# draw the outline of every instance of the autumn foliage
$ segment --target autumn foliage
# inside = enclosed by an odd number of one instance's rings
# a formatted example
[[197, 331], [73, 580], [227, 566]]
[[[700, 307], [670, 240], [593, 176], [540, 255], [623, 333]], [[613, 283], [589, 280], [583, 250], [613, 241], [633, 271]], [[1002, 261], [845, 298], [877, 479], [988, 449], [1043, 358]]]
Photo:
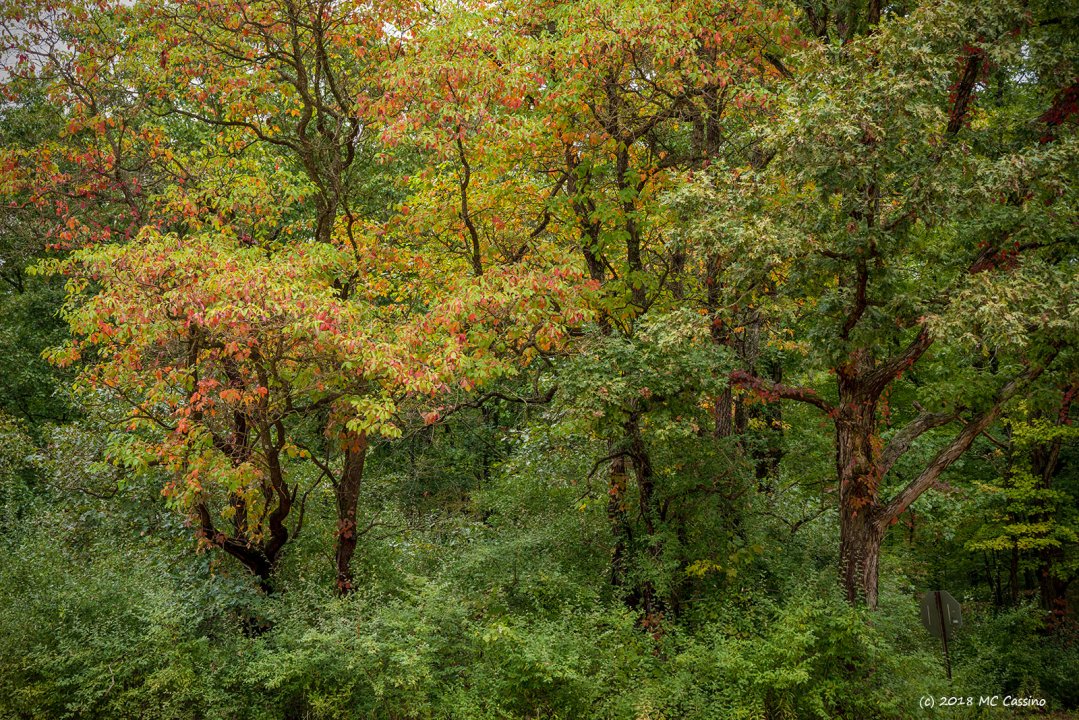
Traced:
[[[149, 494], [182, 529], [183, 547], [248, 583], [267, 608], [311, 578], [344, 604], [385, 592], [386, 607], [424, 597], [434, 576], [459, 560], [444, 588], [485, 597], [473, 617], [501, 618], [478, 635], [491, 653], [517, 635], [516, 613], [543, 615], [553, 600], [614, 609], [650, 667], [672, 657], [721, 656], [708, 644], [746, 635], [724, 613], [758, 606], [755, 593], [788, 593], [768, 553], [797, 546], [856, 614], [928, 584], [923, 562], [889, 575], [887, 558], [907, 532], [909, 560], [922, 514], [963, 553], [982, 553], [995, 608], [1019, 604], [1023, 583], [1064, 628], [1076, 563], [1073, 424], [1076, 375], [1077, 98], [1074, 21], [1037, 2], [956, 3], [481, 0], [441, 3], [304, 0], [37, 0], [0, 3], [0, 203], [0, 281], [19, 299], [36, 283], [52, 292], [32, 313], [60, 318], [42, 338], [22, 402], [0, 399], [0, 434], [44, 448], [10, 473], [28, 473], [66, 441], [94, 459], [58, 487], [109, 499]], [[483, 715], [463, 689], [456, 717], [574, 717], [572, 694], [536, 648], [518, 648], [500, 668], [527, 665], [505, 704]], [[895, 709], [849, 705], [788, 679], [747, 689], [757, 705], [715, 717], [886, 716]], [[721, 700], [696, 686], [676, 699], [651, 695], [604, 717], [686, 717]], [[789, 643], [836, 661], [814, 636], [769, 638], [769, 654]], [[377, 717], [445, 717], [414, 697]], [[241, 613], [245, 638], [276, 632], [260, 609]], [[45, 386], [65, 403], [62, 422], [37, 417]], [[545, 551], [568, 567], [541, 569], [525, 591], [517, 563], [540, 568]], [[486, 566], [506, 575], [498, 589], [470, 587]], [[850, 631], [851, 657], [876, 657], [867, 636]], [[99, 428], [78, 442], [63, 434], [71, 424]], [[969, 507], [986, 520], [973, 530], [961, 518]], [[4, 425], [14, 406], [27, 425]], [[82, 472], [111, 477], [104, 490]], [[767, 653], [747, 663], [781, 663]]]

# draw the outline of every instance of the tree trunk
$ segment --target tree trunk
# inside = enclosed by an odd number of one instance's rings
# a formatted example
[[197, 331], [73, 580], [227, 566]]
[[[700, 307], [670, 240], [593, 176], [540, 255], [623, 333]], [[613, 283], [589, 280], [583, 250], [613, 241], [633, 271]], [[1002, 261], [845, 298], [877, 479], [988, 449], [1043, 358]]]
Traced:
[[243, 538], [230, 537], [215, 530], [209, 506], [204, 502], [198, 502], [195, 507], [198, 516], [201, 535], [212, 544], [220, 548], [236, 559], [248, 569], [256, 579], [261, 589], [268, 594], [273, 593], [272, 580], [274, 566], [273, 559], [266, 555], [264, 548]]
[[[625, 426], [630, 445], [630, 455], [638, 488], [638, 500], [639, 512], [645, 528], [644, 542], [648, 556], [658, 564], [662, 553], [662, 548], [655, 538], [658, 530], [657, 523], [662, 522], [663, 518], [656, 502], [654, 473], [650, 457], [641, 432], [639, 413], [632, 413]], [[659, 595], [653, 582], [644, 579], [638, 583], [633, 595], [644, 615], [643, 625], [658, 632], [667, 603]]]
[[713, 408], [714, 424], [713, 436], [717, 438], [724, 438], [729, 437], [734, 433], [733, 418], [734, 413], [733, 406], [733, 394], [731, 389], [728, 385], [715, 400]]
[[1018, 606], [1019, 600], [1019, 582], [1018, 578], [1019, 562], [1019, 552], [1017, 543], [1013, 541], [1009, 570], [1010, 596], [1010, 600], [1013, 607]]
[[[782, 405], [778, 402], [761, 403], [755, 415], [763, 422], [766, 429], [762, 434], [761, 444], [755, 445], [752, 453], [759, 490], [763, 492], [772, 492], [772, 480], [776, 477], [783, 454]], [[772, 360], [769, 364], [769, 378], [775, 383], [782, 383], [782, 365], [778, 362]]]
[[878, 521], [868, 512], [848, 512], [844, 510], [841, 515], [840, 559], [841, 571], [841, 579], [847, 600], [852, 604], [864, 603], [870, 608], [876, 608], [878, 600], [878, 574], [880, 549], [884, 535], [883, 529]]
[[350, 433], [346, 450], [345, 461], [341, 477], [335, 488], [338, 521], [337, 525], [335, 558], [336, 572], [336, 586], [339, 594], [346, 595], [353, 590], [353, 576], [351, 568], [351, 562], [358, 542], [356, 517], [358, 500], [363, 477], [364, 467], [368, 443], [365, 433]]
[[877, 606], [879, 553], [884, 534], [884, 525], [880, 522], [878, 489], [880, 471], [876, 461], [875, 437], [876, 427], [875, 399], [860, 392], [845, 392], [841, 391], [841, 402], [836, 420], [837, 477], [839, 481], [841, 535], [840, 540], [840, 578], [848, 601], [853, 604], [864, 603], [873, 609]]
[[988, 551], [983, 551], [983, 558], [985, 566], [987, 582], [994, 596], [994, 607], [1001, 608], [1003, 604], [999, 579], [999, 571], [997, 571], [994, 552], [994, 561], [991, 565]]
[[1068, 607], [1066, 590], [1068, 583], [1060, 578], [1055, 574], [1054, 569], [1061, 559], [1063, 554], [1060, 548], [1046, 548], [1040, 554], [1040, 566], [1038, 570], [1040, 588], [1041, 603], [1044, 610], [1061, 616], [1068, 615]]
[[[607, 512], [614, 539], [611, 561], [611, 584], [615, 587], [623, 587], [626, 575], [626, 554], [630, 536], [625, 504], [626, 500], [627, 480], [626, 462], [624, 456], [617, 456], [611, 462], [609, 473], [608, 502]], [[615, 444], [609, 443], [607, 448], [612, 449]]]

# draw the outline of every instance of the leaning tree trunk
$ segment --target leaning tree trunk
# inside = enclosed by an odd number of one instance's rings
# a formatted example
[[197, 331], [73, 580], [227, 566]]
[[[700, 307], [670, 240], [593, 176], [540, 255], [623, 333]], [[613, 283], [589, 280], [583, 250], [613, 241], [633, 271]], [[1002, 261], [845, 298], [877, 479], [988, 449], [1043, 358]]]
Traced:
[[353, 590], [353, 578], [351, 563], [358, 541], [358, 530], [356, 520], [358, 500], [363, 477], [364, 467], [368, 443], [366, 433], [350, 433], [347, 439], [346, 455], [342, 475], [335, 488], [338, 521], [337, 522], [335, 557], [336, 575], [336, 586], [339, 594], [346, 595]]

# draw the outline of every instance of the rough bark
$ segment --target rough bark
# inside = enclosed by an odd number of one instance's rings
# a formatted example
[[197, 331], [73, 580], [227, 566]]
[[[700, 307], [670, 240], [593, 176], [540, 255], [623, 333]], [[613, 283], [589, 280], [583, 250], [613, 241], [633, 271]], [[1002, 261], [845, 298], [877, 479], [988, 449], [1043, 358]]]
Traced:
[[938, 483], [940, 477], [1000, 415], [1006, 403], [1041, 374], [1058, 353], [1054, 349], [1043, 362], [1030, 364], [1025, 371], [1003, 385], [988, 408], [968, 419], [959, 431], [912, 480], [888, 501], [880, 496], [882, 478], [920, 435], [958, 419], [958, 413], [922, 413], [896, 434], [882, 451], [876, 405], [883, 392], [900, 373], [914, 364], [932, 344], [932, 339], [924, 327], [904, 350], [892, 358], [876, 362], [864, 351], [852, 355], [847, 363], [836, 370], [839, 401], [834, 407], [811, 389], [789, 386], [741, 370], [731, 373], [731, 382], [754, 392], [767, 400], [790, 399], [813, 405], [828, 413], [835, 423], [836, 473], [838, 481], [841, 531], [840, 546], [840, 579], [849, 602], [876, 606], [880, 547], [887, 530], [924, 492]]
[[713, 409], [714, 421], [713, 437], [720, 438], [730, 437], [734, 431], [734, 411], [733, 394], [729, 385], [720, 394], [715, 400]]
[[346, 595], [354, 589], [354, 580], [351, 567], [352, 559], [358, 543], [357, 508], [363, 477], [368, 441], [365, 433], [351, 433], [348, 437], [342, 474], [335, 487], [335, 495], [337, 514], [337, 524], [335, 553], [336, 587], [339, 594]]
[[840, 563], [841, 580], [848, 602], [853, 605], [863, 603], [871, 608], [876, 608], [878, 600], [878, 579], [880, 550], [884, 535], [884, 530], [871, 511], [847, 511], [845, 507], [841, 513]]
[[876, 408], [878, 397], [864, 381], [864, 375], [853, 368], [839, 370], [840, 403], [836, 415], [836, 470], [839, 483], [841, 536], [840, 541], [840, 577], [847, 598], [852, 604], [863, 602], [871, 607], [876, 606], [879, 551], [885, 530], [878, 521], [878, 492], [881, 472], [876, 461]]

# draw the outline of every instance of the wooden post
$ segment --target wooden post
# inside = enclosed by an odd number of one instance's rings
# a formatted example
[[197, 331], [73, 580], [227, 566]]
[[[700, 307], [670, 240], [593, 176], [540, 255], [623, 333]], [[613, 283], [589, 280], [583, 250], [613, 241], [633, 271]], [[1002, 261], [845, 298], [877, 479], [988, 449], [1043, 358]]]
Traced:
[[942, 631], [942, 640], [944, 653], [946, 664], [947, 677], [951, 682], [952, 676], [948, 644], [948, 627], [950, 623], [946, 619], [944, 614], [940, 591], [934, 591], [935, 600]]

